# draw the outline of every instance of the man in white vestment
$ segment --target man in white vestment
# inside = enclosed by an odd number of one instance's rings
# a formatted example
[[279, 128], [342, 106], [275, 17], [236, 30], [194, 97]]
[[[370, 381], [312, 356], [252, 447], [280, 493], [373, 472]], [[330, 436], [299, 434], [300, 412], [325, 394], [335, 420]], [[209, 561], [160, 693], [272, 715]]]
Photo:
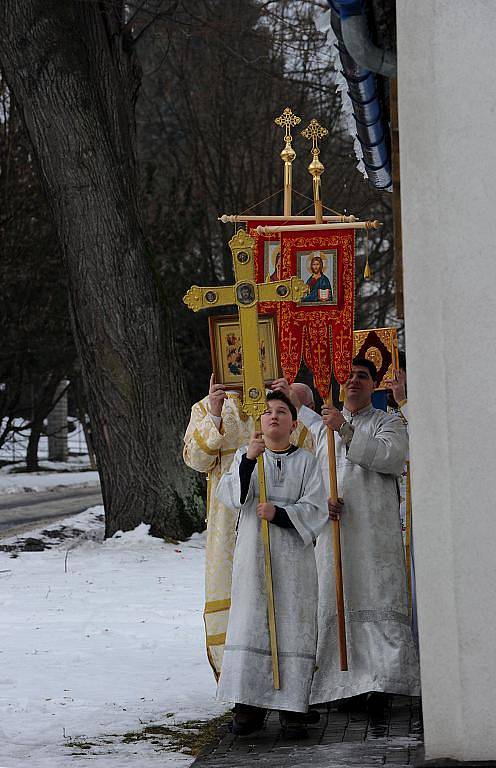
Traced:
[[[235, 520], [221, 502], [214, 497], [220, 477], [229, 470], [236, 450], [247, 444], [254, 429], [254, 421], [243, 413], [241, 399], [237, 392], [227, 392], [223, 384], [215, 384], [211, 375], [209, 395], [192, 406], [191, 417], [185, 434], [183, 454], [185, 463], [196, 471], [208, 473], [207, 490], [207, 538], [206, 547], [204, 620], [205, 624], [207, 655], [216, 677], [220, 675], [230, 605], [232, 564], [235, 539]], [[291, 436], [291, 442], [310, 451], [314, 450], [313, 438], [305, 426], [299, 424]], [[312, 405], [312, 394], [310, 388], [298, 390], [306, 405]], [[283, 382], [288, 390], [287, 380], [281, 379], [279, 383]]]
[[341, 540], [348, 662], [349, 671], [341, 673], [337, 630], [332, 532], [330, 523], [319, 538], [316, 549], [319, 584], [319, 630], [316, 671], [309, 703], [313, 704], [366, 695], [370, 709], [384, 707], [386, 693], [418, 695], [420, 691], [418, 658], [412, 634], [408, 612], [405, 563], [400, 522], [397, 477], [402, 473], [408, 448], [406, 427], [399, 417], [374, 408], [371, 403], [377, 373], [374, 364], [365, 359], [355, 357], [346, 386], [343, 412], [331, 406], [323, 406], [323, 419], [303, 405], [298, 412], [298, 419], [310, 428], [314, 435], [327, 489], [329, 492], [329, 477], [327, 443], [327, 425], [335, 431], [338, 490], [341, 499], [336, 505], [329, 501], [329, 516], [341, 518]]
[[[317, 642], [317, 608], [318, 586], [314, 547], [318, 535], [327, 523], [326, 499], [319, 462], [316, 457], [290, 443], [290, 435], [297, 425], [296, 409], [284, 393], [275, 391], [267, 394], [267, 410], [261, 417], [262, 432], [254, 432], [248, 446], [237, 451], [229, 472], [223, 475], [217, 488], [217, 496], [238, 523], [233, 567], [231, 605], [224, 655], [217, 696], [221, 700], [236, 703], [232, 729], [235, 734], [246, 735], [262, 727], [267, 709], [279, 709], [282, 728], [299, 733], [304, 729], [315, 665]], [[280, 689], [274, 689], [267, 605], [261, 518], [270, 522], [270, 545], [279, 659]], [[265, 473], [267, 502], [259, 503], [259, 483], [256, 469], [257, 457], [263, 454]]]

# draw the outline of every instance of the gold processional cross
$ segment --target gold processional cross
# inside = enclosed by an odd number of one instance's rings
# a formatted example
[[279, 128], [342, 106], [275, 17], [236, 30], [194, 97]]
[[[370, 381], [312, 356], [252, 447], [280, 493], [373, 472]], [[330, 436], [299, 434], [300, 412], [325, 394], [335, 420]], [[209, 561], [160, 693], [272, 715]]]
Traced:
[[319, 124], [317, 120], [312, 119], [306, 129], [301, 131], [301, 135], [305, 138], [312, 141], [312, 160], [308, 167], [308, 171], [312, 175], [313, 185], [314, 206], [315, 212], [316, 224], [323, 224], [323, 216], [321, 194], [321, 182], [320, 177], [325, 169], [319, 158], [320, 150], [318, 141], [328, 135], [328, 130]]
[[[258, 302], [299, 301], [309, 292], [306, 284], [298, 277], [259, 284], [255, 280], [254, 249], [255, 240], [241, 228], [229, 243], [233, 257], [234, 270], [236, 281], [234, 285], [207, 287], [192, 286], [183, 298], [184, 303], [195, 312], [202, 309], [233, 305], [238, 307], [241, 336], [243, 367], [243, 411], [254, 419], [257, 431], [261, 431], [260, 417], [266, 409], [265, 387], [260, 356], [260, 347], [258, 323]], [[274, 688], [278, 690], [280, 686], [277, 642], [270, 551], [268, 520], [262, 519], [262, 532], [265, 560], [265, 573]], [[259, 498], [262, 503], [266, 501], [266, 495], [263, 456], [259, 456], [257, 462], [260, 493]]]
[[277, 125], [285, 128], [285, 146], [279, 155], [284, 162], [284, 216], [291, 217], [292, 189], [292, 164], [296, 157], [296, 154], [292, 146], [292, 138], [291, 129], [301, 122], [301, 118], [294, 114], [290, 108], [286, 107], [281, 115], [273, 120]]

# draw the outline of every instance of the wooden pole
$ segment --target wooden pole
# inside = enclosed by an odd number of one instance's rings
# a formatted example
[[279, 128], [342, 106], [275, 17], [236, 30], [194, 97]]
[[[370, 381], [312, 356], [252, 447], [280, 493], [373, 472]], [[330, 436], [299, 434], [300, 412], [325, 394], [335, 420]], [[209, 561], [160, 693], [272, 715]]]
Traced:
[[[253, 221], [268, 221], [266, 220], [286, 222], [289, 217], [282, 215], [252, 215], [248, 214], [232, 215], [224, 214], [216, 219], [224, 223], [235, 223]], [[346, 223], [352, 223], [358, 220], [355, 216], [337, 215], [332, 215], [328, 216], [323, 216], [323, 222]], [[300, 215], [296, 216], [291, 216], [291, 222], [308, 223], [313, 223], [315, 220], [315, 216], [307, 215]]]
[[[272, 664], [274, 690], [279, 690], [280, 686], [278, 652], [274, 596], [271, 563], [270, 545], [269, 524], [267, 520], [262, 519], [261, 523], [262, 537], [264, 550], [265, 578], [267, 597], [269, 630]], [[259, 487], [259, 500], [261, 504], [267, 501], [264, 469], [263, 454], [257, 457], [257, 464]], [[259, 418], [256, 423], [256, 431], [261, 431], [261, 423]]]
[[410, 463], [407, 460], [406, 491], [406, 498], [405, 502], [406, 506], [405, 535], [405, 554], [407, 578], [408, 604], [408, 612], [411, 619], [412, 614], [412, 583], [411, 560], [411, 539], [412, 517], [411, 492]]
[[[343, 230], [343, 223], [332, 223], [299, 224], [268, 226], [259, 225], [256, 229], [257, 234], [268, 235], [283, 232], [291, 232], [329, 230]], [[347, 223], [345, 229], [362, 229], [367, 230], [380, 228], [383, 224], [376, 220], [371, 221], [361, 221]]]
[[[348, 667], [344, 605], [342, 566], [340, 534], [340, 520], [332, 520], [332, 527], [335, 583], [336, 593], [336, 603], [338, 630], [338, 636], [340, 660], [340, 671], [348, 671]], [[330, 498], [334, 503], [338, 500], [337, 477], [335, 449], [335, 444], [334, 429], [327, 427], [328, 447], [329, 481], [330, 489]], [[327, 400], [327, 405], [333, 406], [331, 394]]]

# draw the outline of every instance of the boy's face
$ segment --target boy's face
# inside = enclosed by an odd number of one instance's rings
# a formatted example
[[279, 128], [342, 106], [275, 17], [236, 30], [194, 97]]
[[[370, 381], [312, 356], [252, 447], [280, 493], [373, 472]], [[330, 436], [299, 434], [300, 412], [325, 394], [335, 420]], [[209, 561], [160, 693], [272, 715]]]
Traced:
[[267, 402], [267, 409], [261, 417], [261, 424], [263, 434], [272, 440], [280, 440], [285, 439], [289, 441], [290, 434], [295, 429], [296, 424], [287, 405], [283, 401], [277, 400], [272, 400]]

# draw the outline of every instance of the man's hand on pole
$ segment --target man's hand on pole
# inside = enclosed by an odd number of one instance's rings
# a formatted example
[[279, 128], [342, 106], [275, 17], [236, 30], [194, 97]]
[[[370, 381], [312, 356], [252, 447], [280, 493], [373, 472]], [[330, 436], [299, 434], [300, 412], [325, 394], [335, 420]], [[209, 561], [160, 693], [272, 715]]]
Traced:
[[209, 395], [209, 403], [210, 413], [215, 416], [220, 417], [222, 414], [223, 401], [228, 397], [223, 384], [214, 384], [214, 374], [212, 373], [210, 378]]
[[270, 522], [274, 519], [276, 511], [274, 505], [268, 502], [263, 503], [258, 503], [256, 511], [258, 517], [266, 520]]
[[247, 450], [246, 457], [252, 460], [257, 459], [265, 450], [265, 444], [263, 438], [263, 433], [258, 431], [253, 433], [250, 439]]
[[322, 411], [323, 421], [326, 426], [331, 428], [334, 431], [339, 432], [339, 430], [345, 421], [345, 420], [342, 414], [338, 409], [331, 405], [327, 404], [323, 406]]
[[333, 520], [339, 520], [341, 515], [343, 511], [344, 503], [343, 499], [338, 498], [337, 502], [333, 502], [329, 497], [328, 502], [329, 519]]

